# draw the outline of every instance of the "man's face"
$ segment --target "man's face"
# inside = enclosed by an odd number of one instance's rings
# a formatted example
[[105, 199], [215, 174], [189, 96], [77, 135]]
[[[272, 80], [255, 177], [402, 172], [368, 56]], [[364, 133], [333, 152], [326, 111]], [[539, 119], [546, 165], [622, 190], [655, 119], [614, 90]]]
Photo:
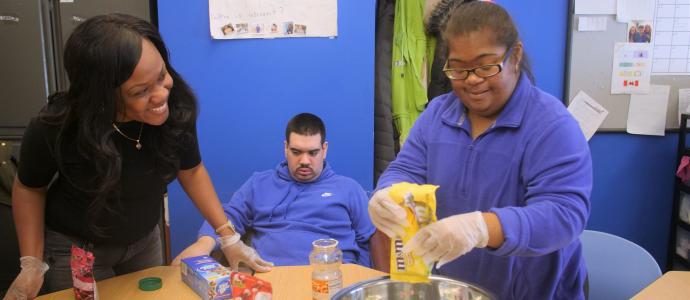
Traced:
[[285, 156], [287, 161], [290, 174], [296, 181], [303, 182], [309, 182], [315, 180], [320, 175], [323, 170], [324, 165], [324, 161], [326, 157], [328, 144], [327, 142], [321, 143], [321, 134], [307, 136], [298, 134], [293, 132], [289, 134], [289, 139], [285, 143]]

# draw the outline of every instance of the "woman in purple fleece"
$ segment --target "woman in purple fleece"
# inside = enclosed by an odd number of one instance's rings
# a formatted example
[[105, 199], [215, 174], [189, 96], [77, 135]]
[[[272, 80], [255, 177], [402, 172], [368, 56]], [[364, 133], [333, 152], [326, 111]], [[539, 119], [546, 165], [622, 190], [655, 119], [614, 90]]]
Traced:
[[434, 272], [484, 287], [497, 295], [499, 299], [583, 299], [586, 273], [579, 236], [584, 229], [589, 215], [592, 184], [592, 169], [590, 151], [578, 124], [567, 111], [561, 101], [534, 86], [518, 32], [509, 14], [500, 6], [491, 2], [473, 1], [458, 5], [451, 10], [443, 32], [447, 56], [444, 72], [451, 81], [453, 92], [435, 98], [417, 120], [399, 154], [379, 180], [376, 192], [369, 202], [369, 213], [376, 227], [391, 237], [401, 232], [405, 222], [403, 209], [392, 203], [387, 191], [389, 186], [398, 182], [428, 183], [441, 186], [437, 192], [437, 214], [439, 221], [420, 230], [402, 249], [421, 256], [429, 263], [436, 262]]

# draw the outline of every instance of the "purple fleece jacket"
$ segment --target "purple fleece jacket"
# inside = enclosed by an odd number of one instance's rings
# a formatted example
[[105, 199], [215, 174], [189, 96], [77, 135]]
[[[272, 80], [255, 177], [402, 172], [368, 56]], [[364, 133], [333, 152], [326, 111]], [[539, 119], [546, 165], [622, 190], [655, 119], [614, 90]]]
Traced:
[[471, 137], [471, 126], [461, 102], [453, 93], [442, 95], [433, 100], [417, 121], [396, 159], [379, 179], [378, 189], [403, 181], [439, 185], [437, 215], [439, 219], [454, 215], [475, 211], [492, 212], [498, 216], [503, 229], [505, 240], [499, 249], [476, 249], [437, 270], [438, 273], [481, 286], [496, 294], [501, 299], [584, 299], [583, 289], [586, 273], [579, 236], [584, 229], [590, 212], [590, 197], [592, 186], [592, 167], [589, 147], [576, 121], [566, 109], [561, 101], [533, 86], [529, 79], [523, 74], [509, 100], [493, 125], [473, 141]]

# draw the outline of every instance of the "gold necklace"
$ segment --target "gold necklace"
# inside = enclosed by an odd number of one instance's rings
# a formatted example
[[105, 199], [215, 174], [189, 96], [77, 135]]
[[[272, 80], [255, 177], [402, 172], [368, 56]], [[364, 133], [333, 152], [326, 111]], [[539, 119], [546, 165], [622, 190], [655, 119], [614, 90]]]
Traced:
[[130, 137], [126, 135], [117, 127], [115, 123], [111, 123], [114, 129], [121, 135], [127, 139], [136, 142], [135, 146], [137, 150], [140, 150], [142, 148], [142, 144], [140, 142], [142, 132], [143, 128], [143, 123], [142, 121], [140, 128], [139, 134], [137, 139], [130, 138]]

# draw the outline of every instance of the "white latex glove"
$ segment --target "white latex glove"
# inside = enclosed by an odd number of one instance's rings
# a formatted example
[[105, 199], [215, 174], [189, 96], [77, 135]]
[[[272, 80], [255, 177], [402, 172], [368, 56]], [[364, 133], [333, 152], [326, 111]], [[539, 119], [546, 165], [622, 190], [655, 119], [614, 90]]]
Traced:
[[208, 236], [201, 236], [197, 241], [189, 246], [185, 249], [172, 261], [171, 266], [178, 266], [183, 258], [192, 257], [203, 255], [210, 255], [216, 245], [216, 241], [212, 237]]
[[218, 238], [222, 250], [232, 269], [237, 272], [240, 262], [243, 262], [255, 271], [262, 272], [269, 272], [274, 263], [264, 261], [253, 248], [246, 246], [240, 239], [240, 235], [236, 233], [233, 235]]
[[43, 283], [44, 275], [49, 268], [42, 260], [32, 256], [24, 256], [20, 258], [21, 271], [12, 283], [3, 299], [5, 300], [24, 299], [32, 299], [36, 297]]
[[368, 203], [368, 211], [373, 224], [381, 231], [391, 238], [395, 238], [397, 236], [404, 236], [404, 227], [410, 226], [406, 216], [406, 211], [392, 200], [389, 194], [390, 187], [376, 191]]
[[413, 252], [414, 254], [422, 257], [426, 264], [430, 264], [434, 262], [438, 261], [437, 268], [465, 254], [476, 247], [481, 248], [486, 247], [488, 240], [488, 229], [481, 212], [477, 211], [468, 213], [451, 216], [438, 221], [427, 226], [418, 231], [412, 239], [406, 243], [402, 250], [406, 253]]

